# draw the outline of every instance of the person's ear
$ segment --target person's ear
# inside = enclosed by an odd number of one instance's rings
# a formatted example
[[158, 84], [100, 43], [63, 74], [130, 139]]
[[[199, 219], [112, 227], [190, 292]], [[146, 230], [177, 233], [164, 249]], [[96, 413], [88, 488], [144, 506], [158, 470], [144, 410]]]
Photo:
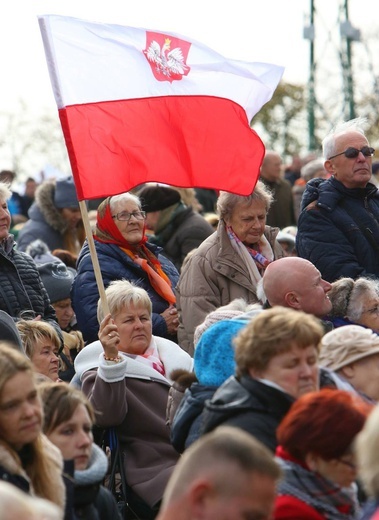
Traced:
[[317, 472], [318, 468], [318, 456], [317, 456], [312, 453], [308, 453], [305, 457], [305, 461], [310, 470], [314, 472]]
[[332, 175], [335, 173], [335, 167], [331, 160], [326, 160], [324, 164], [324, 167], [327, 172]]
[[297, 293], [292, 291], [285, 294], [284, 299], [286, 306], [293, 309], [297, 310], [301, 310], [301, 305], [299, 301]]
[[262, 378], [262, 372], [255, 369], [251, 367], [248, 370], [249, 376], [254, 379], [258, 379]]
[[189, 502], [189, 507], [191, 514], [191, 518], [198, 520], [206, 519], [211, 518], [210, 514], [211, 504], [212, 500], [214, 500], [215, 491], [213, 487], [211, 482], [203, 478], [194, 481], [191, 485], [187, 495]]
[[345, 378], [346, 377], [347, 379], [351, 379], [354, 377], [355, 373], [355, 366], [353, 362], [352, 364], [345, 366], [338, 370], [338, 372], [341, 372]]

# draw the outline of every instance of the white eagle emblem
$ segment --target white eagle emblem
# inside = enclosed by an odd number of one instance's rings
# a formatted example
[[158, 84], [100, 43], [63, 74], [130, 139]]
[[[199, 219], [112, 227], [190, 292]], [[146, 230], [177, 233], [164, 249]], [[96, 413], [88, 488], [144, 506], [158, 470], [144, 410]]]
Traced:
[[186, 65], [182, 50], [180, 47], [176, 47], [170, 51], [171, 40], [169, 38], [165, 38], [162, 48], [156, 40], [151, 41], [150, 45], [144, 53], [149, 62], [153, 65], [158, 74], [163, 74], [168, 80], [173, 79], [181, 79], [182, 76], [187, 74], [190, 68]]

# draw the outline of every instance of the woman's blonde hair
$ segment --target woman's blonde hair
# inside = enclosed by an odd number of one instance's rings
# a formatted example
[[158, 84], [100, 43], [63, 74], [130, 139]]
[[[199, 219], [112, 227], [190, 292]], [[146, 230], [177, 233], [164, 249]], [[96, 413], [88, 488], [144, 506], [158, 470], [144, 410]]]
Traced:
[[44, 321], [24, 320], [19, 320], [16, 324], [18, 330], [27, 356], [31, 359], [34, 353], [34, 350], [37, 344], [45, 339], [49, 340], [59, 349], [61, 346], [61, 342], [57, 332], [52, 325]]
[[301, 349], [313, 345], [318, 349], [324, 330], [318, 319], [312, 315], [279, 306], [263, 311], [251, 321], [241, 331], [234, 340], [236, 350], [235, 355], [238, 375], [248, 374], [250, 368], [260, 371], [264, 370], [272, 358], [290, 350], [295, 346]]
[[[110, 283], [105, 292], [110, 314], [113, 316], [117, 315], [123, 308], [132, 305], [136, 307], [141, 307], [146, 308], [151, 318], [152, 312], [152, 304], [149, 295], [144, 289], [134, 285], [126, 280], [115, 280]], [[104, 319], [104, 312], [101, 304], [101, 300], [98, 300], [97, 315], [99, 323]]]
[[[49, 484], [50, 480], [49, 461], [43, 445], [42, 437], [40, 434], [35, 440], [28, 445], [29, 448], [28, 459], [23, 467], [31, 481], [35, 494], [41, 498], [45, 498], [56, 504], [60, 505], [57, 500], [56, 493]], [[0, 342], [0, 399], [1, 401], [4, 386], [9, 380], [18, 374], [24, 372], [28, 372], [33, 375], [32, 365], [29, 359], [23, 354], [4, 342]], [[17, 462], [22, 465], [20, 458], [16, 451], [0, 436], [0, 442]]]

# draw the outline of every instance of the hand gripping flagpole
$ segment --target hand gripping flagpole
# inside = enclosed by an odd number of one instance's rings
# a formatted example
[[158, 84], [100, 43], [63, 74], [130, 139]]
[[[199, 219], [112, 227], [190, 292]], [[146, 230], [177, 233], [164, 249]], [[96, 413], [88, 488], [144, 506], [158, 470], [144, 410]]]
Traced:
[[107, 301], [103, 280], [101, 272], [97, 254], [93, 237], [92, 229], [89, 221], [86, 203], [84, 200], [79, 201], [79, 205], [86, 234], [88, 242], [91, 258], [93, 265], [96, 281], [100, 297], [103, 312], [104, 316], [110, 313], [109, 308]]

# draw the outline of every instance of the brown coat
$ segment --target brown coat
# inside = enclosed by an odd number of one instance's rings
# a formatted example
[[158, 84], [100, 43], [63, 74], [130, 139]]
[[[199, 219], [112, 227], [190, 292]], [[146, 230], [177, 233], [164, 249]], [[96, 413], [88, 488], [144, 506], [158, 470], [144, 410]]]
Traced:
[[151, 367], [121, 354], [123, 361], [117, 364], [108, 364], [100, 354], [103, 350], [99, 341], [84, 348], [78, 355], [75, 361], [75, 366], [82, 381], [82, 390], [88, 397], [97, 412], [97, 424], [102, 427], [116, 427], [124, 456], [127, 482], [139, 496], [152, 506], [161, 500], [165, 487], [179, 456], [170, 443], [169, 430], [166, 424], [166, 409], [170, 384], [167, 378], [174, 368], [192, 369], [192, 359], [175, 344], [163, 338], [155, 338], [160, 356], [166, 370], [166, 377], [162, 376]]
[[[248, 271], [242, 259], [234, 249], [225, 230], [224, 223], [220, 222], [217, 231], [205, 240], [183, 267], [176, 290], [178, 311], [180, 316], [180, 324], [178, 332], [179, 345], [193, 356], [193, 337], [196, 326], [203, 322], [206, 316], [211, 312], [222, 306], [226, 305], [236, 298], [242, 298], [248, 303], [256, 303], [258, 299], [256, 293], [256, 286], [252, 284]], [[265, 235], [273, 250], [275, 259], [285, 256], [280, 245], [276, 240], [279, 229], [266, 226]]]

